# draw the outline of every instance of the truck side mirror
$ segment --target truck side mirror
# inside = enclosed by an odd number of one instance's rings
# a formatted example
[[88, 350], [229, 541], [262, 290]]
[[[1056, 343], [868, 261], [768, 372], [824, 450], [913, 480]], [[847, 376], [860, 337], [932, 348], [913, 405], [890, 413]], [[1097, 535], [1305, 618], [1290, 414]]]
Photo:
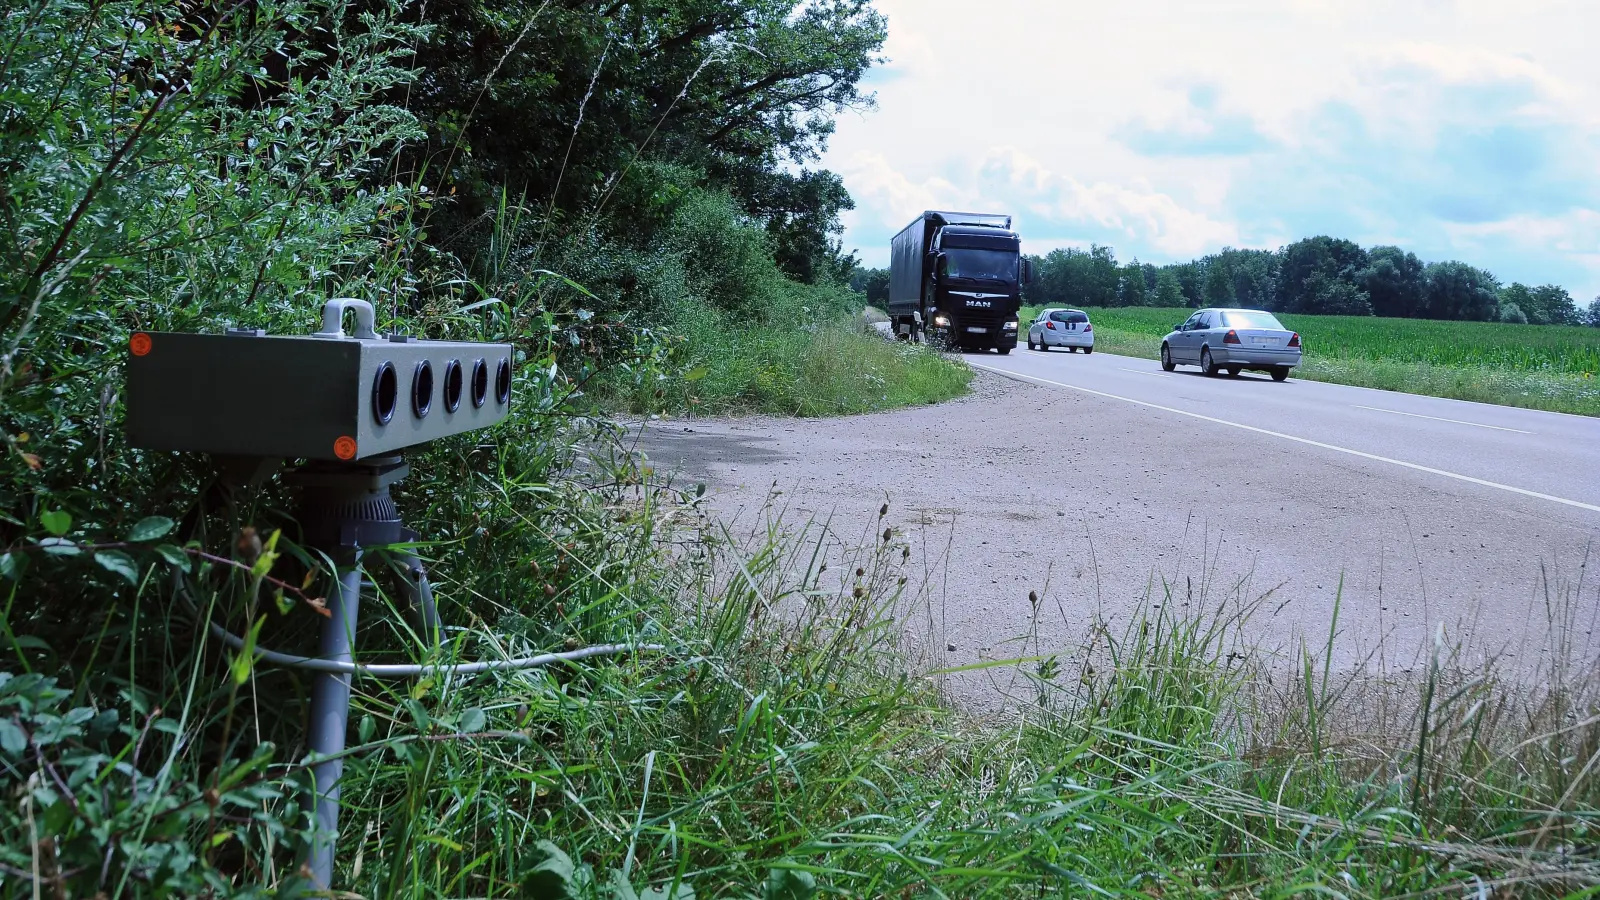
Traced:
[[1022, 285], [1026, 285], [1031, 283], [1033, 279], [1031, 260], [1024, 258], [1021, 261], [1020, 281]]
[[947, 275], [948, 267], [948, 259], [947, 255], [941, 252], [936, 255], [935, 264], [935, 272], [941, 279]]

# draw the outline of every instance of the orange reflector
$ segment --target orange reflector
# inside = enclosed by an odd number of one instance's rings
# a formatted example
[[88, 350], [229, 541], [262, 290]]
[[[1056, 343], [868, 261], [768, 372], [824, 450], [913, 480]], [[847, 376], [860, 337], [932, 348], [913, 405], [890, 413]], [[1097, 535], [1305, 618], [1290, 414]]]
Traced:
[[334, 441], [334, 453], [337, 458], [343, 460], [351, 460], [356, 456], [357, 450], [357, 443], [355, 439], [349, 436], [341, 436]]
[[150, 353], [152, 346], [152, 339], [148, 334], [140, 332], [132, 335], [129, 342], [130, 350], [134, 356], [142, 357]]

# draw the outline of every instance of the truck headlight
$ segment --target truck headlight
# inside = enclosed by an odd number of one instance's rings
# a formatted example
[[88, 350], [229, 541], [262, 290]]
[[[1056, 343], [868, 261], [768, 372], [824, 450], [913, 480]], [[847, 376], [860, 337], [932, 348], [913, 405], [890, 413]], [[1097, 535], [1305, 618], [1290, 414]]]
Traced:
[[1003, 328], [1008, 331], [1016, 331], [1019, 326], [1018, 320], [1010, 320], [1005, 322]]
[[933, 318], [933, 324], [937, 327], [947, 327], [951, 324], [949, 319], [944, 313], [938, 313]]

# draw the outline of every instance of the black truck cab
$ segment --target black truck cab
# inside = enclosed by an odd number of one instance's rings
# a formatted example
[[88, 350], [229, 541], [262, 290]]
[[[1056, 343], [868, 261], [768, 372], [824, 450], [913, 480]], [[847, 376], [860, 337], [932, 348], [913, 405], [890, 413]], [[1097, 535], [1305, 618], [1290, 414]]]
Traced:
[[969, 350], [990, 349], [1006, 354], [1017, 345], [1020, 288], [1030, 278], [1029, 263], [1021, 254], [1019, 236], [1010, 229], [1010, 217], [1000, 215], [926, 212], [894, 238], [891, 247], [891, 275], [889, 313], [896, 333], [909, 340], [923, 339], [955, 349]]

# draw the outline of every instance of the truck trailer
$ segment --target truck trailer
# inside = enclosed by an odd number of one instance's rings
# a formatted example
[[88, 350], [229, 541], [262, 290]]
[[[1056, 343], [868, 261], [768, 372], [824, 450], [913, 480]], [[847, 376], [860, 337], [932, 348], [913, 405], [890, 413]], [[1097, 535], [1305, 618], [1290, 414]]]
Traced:
[[952, 350], [993, 350], [1006, 355], [1017, 345], [1021, 287], [1031, 279], [1031, 263], [1020, 255], [1019, 236], [1011, 230], [1010, 215], [935, 211], [925, 211], [892, 239], [888, 312], [895, 333], [902, 339], [937, 344]]

